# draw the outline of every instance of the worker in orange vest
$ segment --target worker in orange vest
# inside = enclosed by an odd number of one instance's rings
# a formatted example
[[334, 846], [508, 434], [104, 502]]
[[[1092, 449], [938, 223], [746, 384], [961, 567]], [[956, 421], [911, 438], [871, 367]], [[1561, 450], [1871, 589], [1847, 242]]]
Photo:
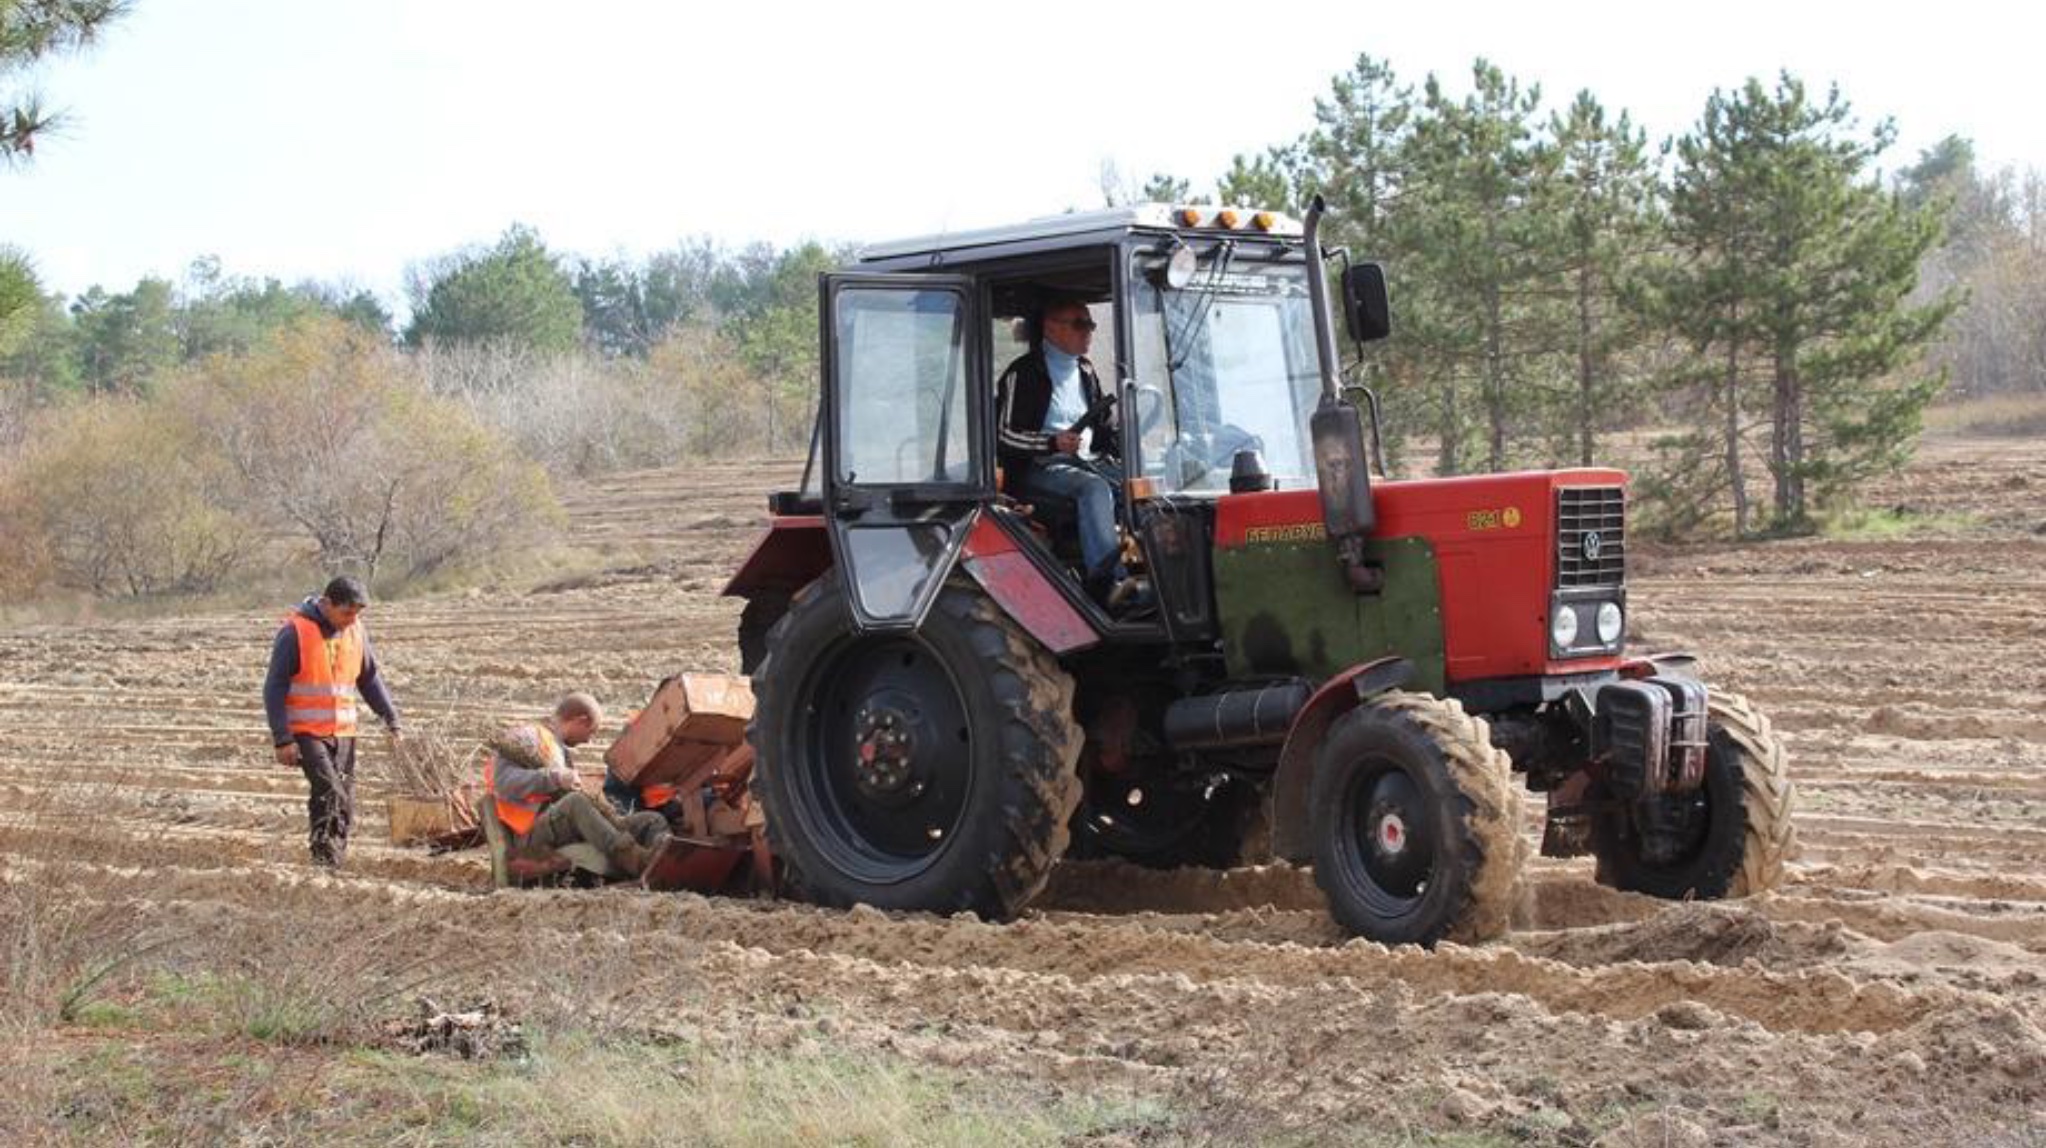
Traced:
[[484, 769], [484, 786], [493, 798], [496, 815], [512, 836], [506, 863], [522, 879], [558, 874], [568, 867], [557, 851], [568, 843], [585, 842], [594, 845], [625, 874], [638, 877], [667, 842], [667, 820], [656, 812], [621, 815], [583, 793], [569, 750], [587, 742], [602, 725], [602, 709], [590, 694], [577, 692], [562, 696], [547, 720], [515, 722], [489, 740]]
[[274, 640], [264, 692], [265, 708], [277, 763], [301, 768], [309, 783], [309, 847], [314, 863], [337, 867], [343, 862], [354, 813], [354, 783], [359, 706], [366, 704], [383, 722], [394, 743], [400, 735], [399, 717], [360, 619], [370, 600], [362, 581], [346, 576], [333, 579], [319, 596], [306, 598], [284, 621]]

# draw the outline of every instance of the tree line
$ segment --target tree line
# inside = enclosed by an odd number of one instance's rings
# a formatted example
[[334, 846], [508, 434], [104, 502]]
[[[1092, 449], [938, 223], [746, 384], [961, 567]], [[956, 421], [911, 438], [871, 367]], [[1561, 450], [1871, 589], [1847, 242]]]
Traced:
[[[287, 327], [314, 316], [333, 317], [424, 357], [486, 352], [526, 364], [582, 355], [600, 364], [629, 364], [689, 357], [676, 344], [716, 342], [743, 371], [757, 433], [718, 436], [752, 451], [788, 449], [807, 435], [806, 397], [815, 390], [806, 373], [815, 365], [815, 275], [846, 260], [848, 253], [811, 242], [780, 250], [764, 243], [731, 250], [703, 237], [643, 260], [577, 258], [552, 252], [534, 229], [514, 224], [496, 242], [439, 256], [414, 266], [407, 277], [412, 316], [401, 327], [374, 293], [341, 285], [231, 275], [214, 256], [194, 260], [180, 283], [149, 276], [122, 292], [95, 285], [74, 298], [43, 292], [27, 254], [0, 249], [0, 372], [19, 401], [51, 402], [75, 396], [146, 396], [179, 371], [214, 354], [248, 352]], [[453, 369], [443, 373], [455, 386], [487, 389], [512, 383], [502, 375], [480, 379]]]
[[792, 453], [806, 447], [816, 390], [816, 273], [846, 258], [817, 244], [728, 250], [699, 239], [640, 262], [559, 257], [531, 229], [514, 225], [498, 241], [423, 263], [411, 279], [412, 318], [401, 326], [368, 292], [234, 276], [213, 259], [197, 260], [179, 283], [147, 277], [125, 292], [92, 288], [70, 300], [41, 291], [24, 256], [13, 255], [17, 302], [0, 320], [0, 529], [11, 541], [0, 557], [0, 592], [33, 593], [53, 585], [118, 596], [213, 592], [294, 569], [351, 570], [397, 582], [527, 570], [561, 523], [555, 480], [714, 455]]
[[[1802, 530], [1868, 475], [1898, 465], [1916, 438], [1923, 408], [1940, 393], [2046, 392], [2046, 248], [2039, 176], [1979, 172], [1967, 140], [1953, 136], [1893, 172], [1879, 166], [1896, 135], [1889, 120], [1863, 124], [1838, 89], [1816, 91], [1789, 73], [1711, 93], [1693, 126], [1662, 142], [1585, 90], [1561, 106], [1482, 59], [1459, 94], [1433, 75], [1412, 86], [1383, 61], [1363, 55], [1315, 102], [1313, 126], [1293, 139], [1233, 160], [1202, 200], [1302, 208], [1313, 192], [1331, 200], [1334, 241], [1389, 266], [1398, 335], [1371, 362], [1395, 425], [1427, 444], [1440, 474], [1596, 460], [1615, 431], [1660, 428], [1637, 488], [1672, 530], [1721, 520], [1736, 533]], [[1191, 181], [1160, 174], [1139, 195], [1190, 196]]]

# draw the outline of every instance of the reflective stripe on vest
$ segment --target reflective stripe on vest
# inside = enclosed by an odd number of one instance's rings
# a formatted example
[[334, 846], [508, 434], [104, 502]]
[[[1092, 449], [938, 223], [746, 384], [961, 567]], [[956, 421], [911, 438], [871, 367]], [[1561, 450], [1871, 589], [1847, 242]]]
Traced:
[[640, 802], [643, 809], [658, 809], [674, 799], [679, 791], [679, 787], [671, 784], [649, 784], [640, 789]]
[[359, 695], [355, 684], [362, 673], [364, 644], [359, 623], [352, 623], [329, 639], [323, 636], [318, 622], [295, 612], [287, 621], [294, 627], [298, 642], [298, 669], [289, 684], [284, 708], [289, 733], [323, 737], [356, 736]]
[[[487, 755], [483, 774], [484, 788], [492, 796], [498, 819], [518, 837], [530, 833], [540, 813], [558, 794], [533, 794], [518, 798], [507, 798], [499, 794], [495, 785], [495, 767], [499, 756], [493, 751]], [[537, 726], [543, 754], [551, 763], [560, 759], [559, 746], [551, 731], [544, 726]]]

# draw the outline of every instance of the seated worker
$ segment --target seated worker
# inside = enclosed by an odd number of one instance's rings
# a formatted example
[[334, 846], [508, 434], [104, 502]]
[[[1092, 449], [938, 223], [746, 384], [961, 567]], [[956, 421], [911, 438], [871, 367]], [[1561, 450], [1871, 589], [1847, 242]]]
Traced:
[[483, 783], [493, 798], [496, 814], [512, 835], [506, 859], [526, 877], [558, 874], [570, 867], [557, 850], [576, 841], [592, 844], [627, 875], [639, 876], [665, 843], [668, 822], [657, 812], [621, 815], [582, 792], [569, 750], [588, 741], [602, 723], [602, 710], [592, 696], [578, 692], [562, 697], [547, 720], [514, 722], [488, 741]]
[[1033, 332], [1032, 349], [1009, 364], [997, 383], [998, 455], [1013, 491], [1019, 498], [1052, 497], [1069, 500], [1076, 506], [1084, 583], [1089, 595], [1105, 605], [1136, 604], [1139, 589], [1120, 562], [1120, 544], [1115, 508], [1119, 470], [1119, 439], [1113, 413], [1086, 430], [1073, 430], [1105, 393], [1087, 355], [1096, 325], [1084, 303], [1066, 297], [1047, 303]]

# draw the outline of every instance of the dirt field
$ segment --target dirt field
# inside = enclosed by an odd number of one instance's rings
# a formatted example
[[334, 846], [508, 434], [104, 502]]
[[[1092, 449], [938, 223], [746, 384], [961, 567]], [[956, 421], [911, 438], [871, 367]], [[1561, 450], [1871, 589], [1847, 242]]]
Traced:
[[[271, 967], [345, 949], [452, 997], [491, 997], [513, 1016], [561, 1010], [560, 989], [582, 968], [580, 1015], [714, 1046], [798, 1047], [817, 1041], [964, 1072], [1002, 1087], [1152, 1097], [1172, 1115], [1105, 1140], [1233, 1142], [1289, 1134], [1301, 1142], [1678, 1144], [2046, 1143], [2046, 442], [1938, 439], [1873, 502], [1943, 517], [1936, 533], [1642, 553], [1631, 575], [1636, 640], [1648, 648], [1698, 650], [1715, 685], [1748, 694], [1773, 719], [1792, 750], [1802, 851], [1780, 893], [1740, 904], [1668, 905], [1595, 887], [1588, 861], [1531, 863], [1513, 934], [1485, 948], [1391, 951], [1337, 935], [1306, 873], [1285, 868], [1162, 875], [1102, 864], [1064, 866], [1034, 913], [1012, 925], [609, 891], [489, 895], [479, 854], [433, 858], [382, 844], [381, 745], [365, 741], [364, 821], [345, 872], [330, 876], [303, 863], [303, 780], [271, 763], [259, 711], [264, 655], [280, 610], [0, 632], [0, 881], [99, 898], [132, 924], [128, 945], [232, 938], [248, 963]], [[613, 568], [527, 594], [476, 593], [379, 604], [370, 628], [412, 727], [466, 737], [573, 684], [630, 706], [668, 671], [733, 668], [736, 604], [715, 595], [751, 538], [773, 464], [706, 466], [608, 481], [573, 496], [576, 541]], [[82, 799], [97, 806], [97, 828], [68, 812]]]

